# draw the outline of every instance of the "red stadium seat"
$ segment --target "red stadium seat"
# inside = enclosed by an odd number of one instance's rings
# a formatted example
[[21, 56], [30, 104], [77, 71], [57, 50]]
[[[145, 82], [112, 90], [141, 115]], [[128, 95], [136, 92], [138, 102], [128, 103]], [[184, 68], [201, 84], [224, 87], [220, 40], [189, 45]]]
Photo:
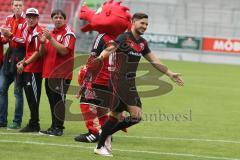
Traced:
[[11, 0], [1, 0], [1, 4], [4, 4], [11, 5]]
[[26, 0], [24, 6], [25, 4], [25, 8], [30, 8], [32, 3], [30, 0], [27, 1]]
[[2, 9], [2, 11], [7, 12], [11, 10], [11, 7], [7, 6], [9, 5], [5, 5], [1, 7]]
[[44, 9], [45, 8], [39, 7], [41, 8], [38, 8], [39, 13], [42, 14]]
[[33, 3], [32, 1], [32, 7], [37, 8], [39, 7], [39, 2], [38, 1], [34, 1]]

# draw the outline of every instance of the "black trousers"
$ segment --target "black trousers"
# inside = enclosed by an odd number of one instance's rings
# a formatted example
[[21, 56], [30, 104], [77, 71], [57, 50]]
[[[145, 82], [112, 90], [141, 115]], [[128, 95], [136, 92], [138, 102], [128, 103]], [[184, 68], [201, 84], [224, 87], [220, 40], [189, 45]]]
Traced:
[[68, 90], [71, 80], [56, 78], [47, 78], [45, 81], [45, 86], [46, 92], [50, 105], [52, 121], [51, 128], [57, 128], [64, 129], [65, 111], [65, 106], [66, 94]]
[[35, 73], [23, 72], [23, 79], [24, 89], [26, 96], [28, 104], [30, 111], [30, 116], [29, 125], [34, 126], [39, 126], [39, 107], [41, 94], [42, 78], [42, 74], [40, 73]]

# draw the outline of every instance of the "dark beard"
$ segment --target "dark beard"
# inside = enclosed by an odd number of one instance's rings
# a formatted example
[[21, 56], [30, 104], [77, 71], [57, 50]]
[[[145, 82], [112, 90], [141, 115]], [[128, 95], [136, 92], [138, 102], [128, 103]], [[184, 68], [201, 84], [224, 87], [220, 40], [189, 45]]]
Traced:
[[143, 33], [139, 32], [136, 28], [135, 32], [139, 35], [143, 35]]

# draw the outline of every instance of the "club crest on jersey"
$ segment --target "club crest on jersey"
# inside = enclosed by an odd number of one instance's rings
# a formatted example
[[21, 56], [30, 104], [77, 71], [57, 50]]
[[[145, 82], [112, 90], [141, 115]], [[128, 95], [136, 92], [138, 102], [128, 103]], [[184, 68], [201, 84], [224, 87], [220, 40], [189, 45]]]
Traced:
[[21, 29], [22, 28], [22, 24], [19, 24], [18, 27], [18, 29]]
[[144, 45], [145, 47], [144, 43], [140, 43], [141, 50], [144, 50]]
[[57, 37], [57, 41], [60, 41], [61, 39], [61, 35], [58, 35]]

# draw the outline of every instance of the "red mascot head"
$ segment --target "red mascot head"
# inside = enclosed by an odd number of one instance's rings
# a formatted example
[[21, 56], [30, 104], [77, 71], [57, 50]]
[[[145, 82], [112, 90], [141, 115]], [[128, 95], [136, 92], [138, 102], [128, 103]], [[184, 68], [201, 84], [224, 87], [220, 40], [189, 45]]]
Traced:
[[112, 36], [116, 37], [131, 27], [131, 15], [129, 12], [129, 8], [120, 4], [123, 2], [112, 2], [115, 0], [108, 0], [110, 1], [104, 3], [97, 11], [91, 10], [87, 5], [83, 5], [80, 12], [80, 19], [82, 19], [88, 21], [88, 22], [89, 23], [80, 29], [84, 32], [92, 31], [96, 31], [100, 33], [100, 34], [105, 33]]

